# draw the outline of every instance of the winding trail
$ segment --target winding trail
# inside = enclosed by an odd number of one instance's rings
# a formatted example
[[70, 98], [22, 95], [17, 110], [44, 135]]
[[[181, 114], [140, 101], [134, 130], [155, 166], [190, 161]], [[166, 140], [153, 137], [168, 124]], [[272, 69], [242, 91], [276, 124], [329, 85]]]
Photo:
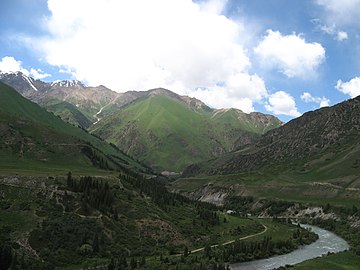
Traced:
[[[237, 240], [243, 240], [260, 235], [265, 233], [268, 229], [267, 225], [261, 224], [264, 228], [264, 230], [260, 232], [255, 234], [249, 235], [233, 240], [231, 240], [227, 242], [220, 244], [216, 244], [211, 246], [211, 248], [228, 245], [235, 242]], [[193, 250], [190, 251], [191, 255], [193, 253], [196, 253], [204, 250], [205, 248], [206, 247], [201, 247], [203, 248], [200, 248]], [[174, 256], [179, 256], [183, 255], [182, 253], [181, 254], [177, 254]]]

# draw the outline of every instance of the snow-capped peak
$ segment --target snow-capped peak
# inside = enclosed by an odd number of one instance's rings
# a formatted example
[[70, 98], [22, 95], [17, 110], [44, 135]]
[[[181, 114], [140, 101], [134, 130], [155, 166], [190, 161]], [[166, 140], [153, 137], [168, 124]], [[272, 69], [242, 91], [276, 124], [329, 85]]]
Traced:
[[8, 71], [6, 72], [0, 71], [0, 79], [6, 79], [8, 75], [9, 76], [12, 77], [14, 76], [21, 79], [30, 85], [30, 86], [34, 91], [38, 91], [38, 90], [33, 83], [34, 81], [35, 80], [31, 77], [29, 77], [24, 74], [20, 71], [14, 71], [16, 72]]
[[4, 71], [0, 70], [0, 76], [3, 75], [2, 77], [6, 75], [17, 75], [17, 76], [19, 75], [23, 75], [23, 73], [19, 71]]

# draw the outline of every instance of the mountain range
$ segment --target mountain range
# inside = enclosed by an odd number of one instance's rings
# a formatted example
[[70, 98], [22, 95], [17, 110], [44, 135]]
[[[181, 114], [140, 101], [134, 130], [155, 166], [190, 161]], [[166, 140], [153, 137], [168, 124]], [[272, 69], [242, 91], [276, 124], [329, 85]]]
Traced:
[[88, 87], [78, 81], [57, 81], [48, 83], [28, 77], [20, 72], [13, 73], [0, 73], [0, 80], [16, 89], [20, 94], [59, 116], [65, 121], [88, 130], [98, 136], [114, 144], [122, 151], [161, 171], [170, 171], [181, 172], [183, 168], [193, 163], [219, 156], [230, 151], [236, 150], [255, 141], [264, 133], [283, 124], [280, 120], [273, 116], [260, 113], [247, 114], [237, 109], [226, 109], [216, 110], [209, 107], [199, 100], [185, 96], [181, 96], [165, 89], [159, 88], [141, 92], [133, 91], [122, 93], [115, 92], [103, 86], [93, 87]]
[[[75, 269], [87, 267], [114, 269], [116, 263], [122, 270], [130, 258], [134, 267], [140, 257], [147, 269], [178, 269], [177, 257], [182, 270], [194, 266], [210, 268], [216, 257], [192, 253], [203, 250], [203, 254], [216, 250], [223, 254], [224, 248], [214, 249], [209, 246], [234, 244], [247, 242], [235, 240], [262, 237], [263, 242], [249, 242], [252, 247], [260, 246], [273, 237], [286, 244], [300, 231], [298, 227], [284, 228], [288, 220], [277, 217], [309, 218], [307, 222], [321, 222], [347, 239], [355, 252], [359, 251], [360, 147], [360, 96], [333, 106], [310, 112], [285, 124], [274, 116], [257, 113], [248, 114], [236, 109], [213, 110], [199, 100], [179, 95], [162, 88], [141, 92], [116, 93], [103, 86], [88, 87], [78, 81], [62, 81], [47, 83], [18, 73], [0, 74], [0, 199], [1, 203], [0, 234], [0, 262], [5, 270], [12, 264], [22, 269], [54, 269], [60, 267]], [[172, 181], [153, 171], [182, 171], [182, 176]], [[233, 209], [227, 213], [247, 213], [245, 218], [227, 214], [219, 209]], [[246, 260], [255, 258], [253, 250]], [[224, 207], [217, 208], [208, 202]], [[220, 269], [216, 263], [212, 268]], [[349, 263], [358, 266], [357, 261]], [[272, 220], [263, 217], [273, 216]]]
[[115, 147], [79, 128], [71, 125], [63, 121], [58, 117], [36, 104], [30, 101], [22, 96], [12, 88], [0, 82], [0, 129], [1, 133], [0, 142], [0, 153], [1, 169], [7, 171], [16, 171], [18, 174], [21, 171], [41, 171], [62, 172], [72, 170], [76, 171], [111, 170], [123, 171], [132, 170], [140, 172], [145, 172], [149, 170]]
[[168, 90], [160, 88], [141, 92], [131, 91], [124, 93], [117, 93], [103, 86], [88, 87], [78, 81], [59, 81], [47, 83], [26, 76], [19, 72], [14, 73], [0, 73], [0, 80], [16, 88], [19, 93], [58, 115], [62, 119], [86, 129], [94, 135], [114, 145], [126, 154], [131, 156], [160, 171], [184, 172], [182, 176], [231, 174], [247, 172], [271, 167], [275, 165], [296, 163], [296, 169], [302, 173], [317, 170], [322, 173], [338, 175], [352, 173], [357, 170], [359, 147], [357, 140], [359, 133], [359, 97], [333, 106], [306, 113], [302, 116], [285, 124], [275, 117], [259, 113], [246, 114], [236, 109], [212, 109], [197, 99], [178, 95]]
[[289, 122], [281, 127], [272, 130], [263, 135], [256, 143], [237, 151], [223, 155], [222, 157], [187, 167], [183, 174], [187, 176], [202, 174], [211, 175], [240, 173], [258, 170], [265, 167], [269, 167], [279, 164], [289, 164], [293, 162], [297, 162], [303, 172], [316, 169], [333, 176], [342, 175], [355, 174], [359, 173], [360, 155], [360, 96], [330, 107], [322, 108], [305, 114]]

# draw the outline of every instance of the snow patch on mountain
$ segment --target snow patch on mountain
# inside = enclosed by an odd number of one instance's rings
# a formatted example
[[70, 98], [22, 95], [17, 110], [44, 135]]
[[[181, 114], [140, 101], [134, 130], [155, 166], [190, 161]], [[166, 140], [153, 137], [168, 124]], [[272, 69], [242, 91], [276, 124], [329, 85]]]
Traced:
[[34, 85], [32, 82], [32, 78], [30, 76], [30, 78], [24, 75], [22, 75], [23, 79], [27, 81], [32, 88], [36, 91], [38, 91], [38, 90]]

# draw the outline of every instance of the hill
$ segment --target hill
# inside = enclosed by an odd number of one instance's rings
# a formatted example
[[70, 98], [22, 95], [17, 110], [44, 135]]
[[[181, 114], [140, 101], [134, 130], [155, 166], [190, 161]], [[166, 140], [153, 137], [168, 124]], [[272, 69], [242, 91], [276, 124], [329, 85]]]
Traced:
[[40, 102], [39, 105], [45, 108], [50, 112], [52, 112], [56, 115], [58, 116], [65, 121], [73, 125], [81, 127], [86, 129], [90, 127], [92, 124], [88, 117], [85, 116], [77, 107], [72, 104], [68, 102], [55, 99], [50, 99], [43, 102]]
[[[244, 149], [230, 153], [212, 161], [202, 163], [202, 164], [191, 166], [184, 172], [184, 175], [199, 174], [199, 173], [210, 174], [229, 174], [245, 172], [256, 170], [260, 168], [297, 161], [303, 161], [305, 171], [312, 167], [316, 167], [320, 170], [322, 166], [333, 172], [342, 170], [346, 173], [358, 168], [358, 153], [359, 149], [360, 119], [360, 96], [334, 106], [320, 109], [315, 111], [306, 113], [302, 116], [293, 120], [281, 127], [270, 131], [263, 135], [256, 144]], [[311, 166], [308, 160], [319, 159]], [[343, 153], [340, 158], [339, 153]], [[334, 166], [330, 165], [334, 162]]]
[[85, 131], [64, 122], [58, 117], [48, 112], [43, 108], [23, 97], [12, 88], [0, 82], [0, 129], [2, 135], [0, 139], [1, 143], [0, 150], [1, 170], [9, 172], [18, 173], [22, 170], [29, 171], [58, 171], [62, 172], [72, 170], [81, 171], [94, 170], [94, 165], [97, 169], [125, 170], [132, 169], [139, 171], [146, 171], [147, 169], [120, 151], [115, 147], [89, 134]]
[[[103, 86], [93, 87], [88, 87], [79, 81], [75, 80], [70, 81], [66, 80], [47, 83], [40, 80], [36, 80], [27, 76], [20, 72], [6, 73], [0, 73], [0, 81], [16, 89], [20, 94], [34, 102], [37, 103], [60, 116], [65, 122], [70, 118], [70, 122], [85, 128], [89, 127], [89, 123], [97, 122], [98, 116], [105, 107], [106, 107], [108, 111], [112, 108], [116, 108], [122, 105], [122, 101], [118, 100], [119, 94]], [[67, 105], [63, 104], [54, 104], [54, 101], [62, 102], [66, 102]], [[74, 106], [70, 109], [68, 104], [72, 104]], [[84, 122], [84, 115], [86, 119]]]
[[232, 196], [254, 196], [260, 198], [271, 198], [320, 204], [332, 204], [350, 207], [359, 204], [360, 194], [360, 143], [359, 139], [360, 131], [360, 96], [333, 106], [309, 112], [277, 129], [267, 132], [254, 144], [240, 150], [229, 153], [217, 158], [188, 166], [183, 173], [183, 178], [178, 180], [173, 188], [192, 193], [194, 197], [208, 198], [205, 200], [211, 201], [213, 197], [220, 198], [222, 202]]
[[[118, 93], [109, 89], [102, 85], [95, 87], [88, 87], [81, 82], [76, 80], [70, 80], [56, 81], [47, 83], [40, 80], [36, 80], [27, 76], [20, 72], [16, 72], [4, 73], [0, 71], [0, 81], [12, 87], [25, 97], [60, 116], [65, 121], [69, 121], [84, 128], [88, 128], [88, 122], [95, 123], [105, 116], [138, 99], [146, 98], [147, 96], [155, 94], [168, 96], [186, 103], [190, 107], [201, 109], [207, 111], [211, 109], [201, 102], [193, 98], [178, 95], [170, 91], [163, 89], [155, 89], [147, 91], [130, 91], [123, 93]], [[74, 105], [70, 110], [69, 104]], [[88, 120], [84, 122], [83, 116]], [[79, 111], [83, 115], [79, 116]]]
[[235, 109], [227, 110], [212, 110], [200, 101], [177, 95], [165, 89], [154, 89], [143, 93], [144, 96], [121, 108], [116, 112], [102, 119], [90, 129], [91, 132], [115, 144], [123, 151], [141, 160], [151, 166], [164, 170], [179, 172], [186, 166], [192, 163], [218, 156], [252, 142], [257, 139], [259, 135], [270, 129], [280, 126], [281, 122], [275, 117], [258, 113], [249, 115]]
[[145, 162], [149, 165], [163, 170], [180, 172], [184, 167], [193, 163], [216, 157], [227, 152], [242, 148], [246, 144], [253, 143], [260, 135], [283, 124], [275, 117], [258, 113], [245, 114], [241, 110], [233, 109], [226, 109], [214, 110], [197, 99], [179, 95], [166, 89], [160, 88], [143, 91], [130, 91], [123, 93], [117, 93], [103, 86], [89, 87], [78, 81], [58, 81], [47, 83], [26, 76], [20, 72], [13, 73], [0, 73], [0, 80], [13, 87], [24, 96], [35, 102], [71, 124], [90, 130], [95, 134], [113, 143], [123, 151]]

